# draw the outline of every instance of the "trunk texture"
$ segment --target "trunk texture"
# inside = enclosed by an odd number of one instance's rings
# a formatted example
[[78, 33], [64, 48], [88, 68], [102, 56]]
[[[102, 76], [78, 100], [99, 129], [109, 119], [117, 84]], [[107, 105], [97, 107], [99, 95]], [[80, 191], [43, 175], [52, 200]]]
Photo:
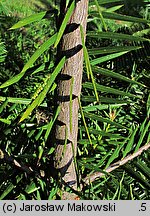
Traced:
[[[75, 9], [67, 26], [64, 34], [61, 41], [60, 46], [58, 50], [58, 54], [59, 58], [65, 55], [67, 58], [65, 65], [57, 79], [57, 86], [55, 98], [57, 106], [59, 105], [61, 106], [61, 110], [57, 119], [54, 130], [54, 142], [56, 146], [53, 159], [54, 163], [54, 167], [58, 175], [59, 172], [62, 185], [67, 185], [71, 187], [76, 190], [77, 188], [77, 180], [75, 164], [75, 160], [77, 148], [78, 122], [78, 108], [79, 110], [78, 98], [81, 92], [82, 79], [83, 63], [83, 52], [81, 38], [80, 27], [80, 23], [82, 26], [84, 31], [84, 35], [86, 35], [86, 29], [88, 9], [88, 0], [77, 0], [76, 3]], [[61, 12], [60, 16], [62, 20], [67, 10], [65, 4], [66, 1], [62, 0], [60, 6], [61, 4]]]

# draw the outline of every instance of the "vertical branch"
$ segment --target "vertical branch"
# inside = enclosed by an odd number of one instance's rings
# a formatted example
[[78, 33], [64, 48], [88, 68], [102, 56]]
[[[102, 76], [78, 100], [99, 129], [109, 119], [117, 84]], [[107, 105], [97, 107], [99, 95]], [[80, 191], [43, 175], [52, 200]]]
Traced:
[[[57, 107], [59, 105], [61, 106], [61, 110], [57, 119], [54, 130], [54, 143], [56, 146], [53, 159], [54, 163], [54, 167], [57, 173], [60, 173], [61, 182], [71, 187], [76, 190], [77, 188], [77, 179], [74, 160], [76, 156], [77, 146], [78, 124], [78, 108], [79, 110], [78, 98], [81, 92], [82, 77], [83, 63], [83, 54], [80, 29], [80, 23], [83, 27], [85, 37], [86, 33], [86, 29], [88, 9], [88, 0], [77, 0], [75, 9], [67, 26], [64, 34], [60, 43], [58, 51], [58, 56], [61, 57], [65, 55], [67, 58], [65, 65], [60, 74], [57, 80], [57, 86], [55, 98]], [[63, 17], [66, 11], [66, 7], [62, 7], [60, 17]], [[62, 0], [60, 5], [65, 2]], [[70, 92], [72, 93], [70, 98]]]

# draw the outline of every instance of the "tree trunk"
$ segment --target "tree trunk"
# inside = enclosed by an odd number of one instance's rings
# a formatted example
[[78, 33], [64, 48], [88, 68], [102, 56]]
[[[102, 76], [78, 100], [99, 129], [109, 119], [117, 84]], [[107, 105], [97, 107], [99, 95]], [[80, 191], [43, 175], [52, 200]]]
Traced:
[[[54, 130], [54, 142], [56, 146], [53, 159], [54, 163], [54, 167], [58, 174], [59, 173], [62, 185], [67, 185], [73, 189], [77, 190], [77, 180], [76, 171], [75, 160], [77, 149], [78, 122], [78, 108], [79, 110], [78, 98], [81, 92], [82, 79], [83, 63], [83, 52], [81, 39], [80, 24], [82, 25], [84, 32], [84, 36], [86, 33], [86, 29], [88, 9], [88, 0], [77, 0], [76, 3], [75, 9], [66, 28], [65, 32], [63, 36], [58, 50], [58, 55], [60, 59], [64, 54], [67, 58], [65, 65], [57, 79], [57, 86], [55, 98], [57, 106], [59, 105], [62, 108], [57, 119]], [[60, 15], [61, 21], [65, 15], [67, 9], [65, 6], [66, 1], [62, 0], [60, 6]]]

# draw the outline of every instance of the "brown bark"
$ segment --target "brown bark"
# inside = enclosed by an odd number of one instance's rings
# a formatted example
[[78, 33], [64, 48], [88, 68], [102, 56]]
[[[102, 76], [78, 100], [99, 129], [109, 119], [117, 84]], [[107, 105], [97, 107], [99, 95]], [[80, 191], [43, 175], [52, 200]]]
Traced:
[[[54, 141], [56, 146], [53, 160], [55, 170], [60, 173], [60, 178], [62, 183], [71, 187], [76, 190], [77, 188], [77, 179], [75, 165], [74, 160], [76, 156], [77, 146], [78, 124], [78, 108], [79, 110], [78, 98], [81, 92], [82, 79], [83, 61], [83, 52], [81, 38], [80, 28], [80, 24], [82, 25], [85, 35], [86, 33], [86, 29], [88, 9], [88, 0], [77, 0], [76, 3], [75, 9], [67, 26], [64, 34], [61, 41], [60, 46], [58, 51], [59, 57], [66, 56], [67, 58], [64, 68], [62, 70], [60, 75], [57, 80], [57, 86], [56, 93], [55, 97], [57, 105], [61, 105], [61, 110], [57, 119], [56, 124], [54, 130]], [[61, 19], [67, 10], [63, 5], [61, 8]], [[72, 100], [70, 100], [70, 95], [71, 89], [72, 87]], [[66, 4], [64, 0], [62, 0], [62, 5]], [[72, 117], [70, 116], [72, 112]]]

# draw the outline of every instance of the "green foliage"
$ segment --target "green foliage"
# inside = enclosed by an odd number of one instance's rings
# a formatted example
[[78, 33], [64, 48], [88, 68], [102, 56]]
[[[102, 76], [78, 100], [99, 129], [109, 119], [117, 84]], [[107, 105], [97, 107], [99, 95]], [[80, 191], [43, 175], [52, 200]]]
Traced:
[[46, 12], [40, 12], [40, 13], [32, 15], [28, 17], [23, 19], [11, 27], [10, 30], [20, 28], [24, 26], [40, 20], [46, 15]]
[[57, 47], [65, 30], [67, 24], [72, 14], [75, 7], [75, 1], [73, 1], [70, 6], [68, 10], [67, 11], [62, 23], [58, 32], [56, 41], [55, 42], [54, 47]]
[[0, 63], [4, 61], [5, 59], [6, 53], [7, 53], [5, 48], [4, 43], [0, 42]]
[[3, 8], [5, 8], [5, 12], [7, 8], [8, 15], [9, 14], [15, 16], [24, 17], [32, 15], [32, 13], [33, 13], [38, 10], [38, 7], [44, 8], [44, 5], [39, 1], [41, 0], [31, 0], [33, 1], [27, 0], [22, 1], [18, 0], [2, 0], [1, 5], [2, 3]]
[[0, 88], [5, 88], [17, 82], [23, 77], [25, 73], [34, 63], [52, 44], [53, 46], [54, 40], [55, 42], [56, 35], [53, 35], [52, 37], [47, 40], [47, 41], [43, 43], [41, 47], [36, 51], [25, 65], [19, 74], [18, 74], [11, 79], [7, 81], [0, 86]]
[[[83, 35], [83, 31], [81, 26], [82, 43], [84, 54], [84, 64], [82, 92], [79, 102], [80, 107], [79, 120], [77, 167], [79, 179], [98, 171], [106, 174], [104, 176], [85, 186], [80, 194], [80, 199], [149, 199], [150, 178], [149, 155], [149, 150], [143, 153], [132, 161], [108, 174], [104, 172], [111, 164], [118, 161], [139, 150], [139, 148], [150, 141], [149, 123], [150, 111], [149, 64], [149, 17], [144, 15], [144, 10], [147, 14], [148, 4], [142, 5], [138, 2], [132, 6], [136, 9], [138, 5], [137, 16], [133, 17], [130, 13], [125, 13], [128, 7], [128, 1], [114, 0], [94, 0], [89, 2], [89, 11], [86, 44]], [[40, 6], [40, 10], [34, 7], [34, 1], [21, 2], [12, 0], [10, 6], [6, 0], [1, 8], [2, 14], [0, 21], [2, 25], [0, 49], [0, 138], [0, 149], [21, 163], [31, 167], [34, 173], [30, 175], [19, 169], [13, 164], [1, 159], [0, 172], [0, 199], [57, 199], [60, 191], [57, 181], [52, 178], [50, 166], [51, 158], [54, 148], [50, 145], [53, 125], [61, 108], [54, 109], [54, 91], [56, 87], [55, 80], [65, 62], [65, 57], [58, 62], [56, 58], [56, 49], [74, 8], [74, 0], [69, 8], [60, 28], [57, 33], [55, 16], [45, 16], [45, 12], [48, 8], [38, 1]], [[60, 5], [55, 5], [53, 1], [47, 1], [51, 9], [58, 9]], [[72, 89], [70, 89], [70, 106], [72, 106]], [[17, 18], [23, 16], [23, 21]], [[70, 114], [70, 123], [73, 118]]]
[[60, 72], [64, 65], [65, 61], [65, 57], [64, 56], [57, 66], [54, 71], [45, 81], [43, 88], [43, 92], [42, 90], [40, 93], [35, 99], [28, 107], [26, 111], [24, 113], [20, 120], [20, 122], [27, 118], [31, 113], [33, 110], [34, 109], [42, 103], [46, 96], [46, 95], [50, 89], [50, 88], [54, 82], [57, 76]]

